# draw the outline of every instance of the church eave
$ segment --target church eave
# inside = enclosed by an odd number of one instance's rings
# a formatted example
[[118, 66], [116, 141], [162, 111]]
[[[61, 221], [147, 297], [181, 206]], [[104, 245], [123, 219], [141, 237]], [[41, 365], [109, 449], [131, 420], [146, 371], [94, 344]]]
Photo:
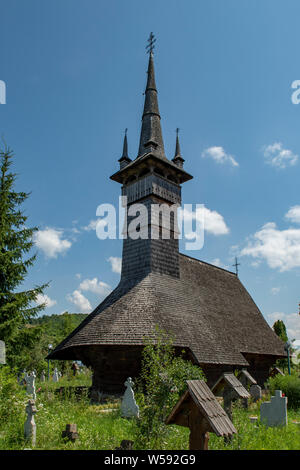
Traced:
[[178, 183], [182, 183], [190, 180], [194, 177], [188, 173], [180, 168], [175, 164], [167, 159], [163, 159], [157, 156], [153, 153], [148, 153], [131, 162], [125, 167], [112, 175], [110, 178], [111, 179], [122, 184], [131, 176], [135, 174], [145, 168], [150, 168], [151, 164], [163, 169], [163, 168], [169, 171], [173, 174], [177, 176], [179, 180]]

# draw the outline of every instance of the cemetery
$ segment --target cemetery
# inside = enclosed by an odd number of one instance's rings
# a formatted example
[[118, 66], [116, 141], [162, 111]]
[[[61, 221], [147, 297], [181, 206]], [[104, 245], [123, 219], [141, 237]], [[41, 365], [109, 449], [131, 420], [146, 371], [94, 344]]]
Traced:
[[[300, 386], [299, 370], [295, 367], [291, 376], [278, 374], [268, 379], [266, 387], [260, 390], [260, 395], [250, 393], [256, 379], [245, 370], [222, 374], [214, 386], [210, 388], [202, 371], [194, 365], [172, 355], [172, 348], [162, 345], [158, 347], [148, 344], [145, 348], [145, 366], [139, 378], [128, 377], [124, 384], [124, 394], [102, 395], [95, 399], [90, 392], [92, 371], [85, 367], [79, 368], [73, 366], [65, 376], [57, 367], [50, 367], [50, 379], [45, 378], [44, 371], [24, 371], [18, 376], [2, 361], [0, 368], [0, 450], [21, 450], [25, 449], [46, 450], [70, 449], [119, 450], [143, 449], [154, 450], [259, 450], [300, 449], [300, 402], [292, 401], [293, 406], [289, 407], [289, 399], [282, 391], [274, 388], [280, 383], [296, 381], [296, 386]], [[149, 434], [150, 425], [156, 426], [153, 435]], [[154, 359], [160, 357], [160, 367]], [[140, 387], [144, 377], [144, 387]]]

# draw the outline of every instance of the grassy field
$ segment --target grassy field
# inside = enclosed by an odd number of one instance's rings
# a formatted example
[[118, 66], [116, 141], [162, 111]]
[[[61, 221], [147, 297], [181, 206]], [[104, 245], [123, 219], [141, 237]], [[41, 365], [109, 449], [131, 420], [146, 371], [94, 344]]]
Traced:
[[[64, 386], [76, 385], [85, 386], [90, 385], [90, 377], [82, 375], [71, 380], [62, 379], [59, 384], [49, 383], [42, 384], [38, 382], [36, 388], [38, 390], [36, 404], [38, 411], [35, 417], [37, 429], [37, 437], [35, 449], [44, 450], [74, 449], [105, 450], [115, 449], [124, 438], [134, 440], [135, 425], [133, 420], [122, 419], [119, 412], [120, 402], [116, 401], [101, 405], [91, 405], [85, 394], [79, 399], [73, 395], [63, 398], [55, 393], [55, 389]], [[238, 433], [229, 444], [225, 444], [223, 439], [210, 434], [209, 449], [244, 450], [280, 450], [300, 450], [300, 425], [292, 421], [300, 422], [300, 411], [288, 411], [288, 425], [284, 428], [267, 428], [260, 424], [254, 424], [250, 422], [249, 416], [259, 416], [259, 404], [251, 403], [249, 410], [244, 410], [239, 405], [233, 407], [233, 420]], [[25, 418], [25, 404], [28, 398], [24, 389], [18, 386], [18, 390], [14, 387], [15, 392], [8, 397], [5, 409], [2, 401], [2, 418], [0, 422], [0, 450], [16, 449], [20, 450], [30, 447], [24, 440], [23, 433]], [[168, 426], [168, 435], [160, 442], [159, 449], [170, 450], [188, 450], [189, 430], [178, 426]], [[60, 436], [67, 423], [76, 423], [79, 434], [79, 441], [73, 443]]]

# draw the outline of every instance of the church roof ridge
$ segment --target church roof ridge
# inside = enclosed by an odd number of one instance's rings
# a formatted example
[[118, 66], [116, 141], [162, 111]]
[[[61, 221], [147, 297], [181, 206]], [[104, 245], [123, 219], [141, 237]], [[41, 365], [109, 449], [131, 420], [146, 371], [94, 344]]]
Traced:
[[226, 272], [235, 276], [236, 276], [236, 273], [233, 272], [224, 268], [217, 266], [213, 264], [207, 262], [194, 257], [192, 257], [183, 253], [179, 253], [180, 256], [184, 256], [190, 259], [194, 260], [212, 267]]

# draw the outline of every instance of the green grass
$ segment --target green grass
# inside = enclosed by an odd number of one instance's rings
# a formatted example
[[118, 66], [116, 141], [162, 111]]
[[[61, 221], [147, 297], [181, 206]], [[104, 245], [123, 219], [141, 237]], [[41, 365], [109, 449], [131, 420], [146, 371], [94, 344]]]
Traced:
[[[120, 402], [116, 401], [100, 405], [91, 405], [87, 397], [83, 396], [79, 399], [72, 395], [65, 399], [55, 395], [54, 390], [62, 386], [90, 385], [90, 377], [79, 376], [71, 379], [61, 379], [58, 385], [52, 382], [43, 384], [37, 383], [36, 388], [42, 387], [37, 396], [36, 404], [38, 411], [35, 417], [37, 428], [37, 439], [35, 448], [44, 450], [65, 449], [114, 450], [124, 438], [134, 440], [134, 420], [121, 419], [119, 408]], [[238, 433], [227, 446], [222, 438], [219, 438], [210, 432], [209, 448], [224, 450], [247, 449], [286, 450], [291, 449], [300, 450], [300, 427], [291, 421], [300, 421], [300, 410], [288, 410], [288, 425], [283, 428], [267, 428], [260, 424], [256, 425], [250, 422], [249, 416], [259, 416], [259, 404], [251, 404], [250, 409], [246, 411], [239, 406], [233, 406], [233, 421]], [[28, 399], [24, 389], [18, 386], [14, 390], [10, 389], [6, 399], [6, 406], [2, 406], [2, 417], [0, 416], [0, 449], [23, 449], [30, 446], [24, 441], [23, 433], [25, 418], [25, 404]], [[187, 428], [172, 425], [168, 427], [168, 434], [160, 444], [160, 449], [167, 450], [188, 450], [189, 432]], [[67, 423], [76, 423], [79, 436], [79, 440], [74, 443], [60, 437]], [[113, 412], [102, 412], [108, 409], [113, 409]], [[9, 410], [6, 414], [5, 409]]]

